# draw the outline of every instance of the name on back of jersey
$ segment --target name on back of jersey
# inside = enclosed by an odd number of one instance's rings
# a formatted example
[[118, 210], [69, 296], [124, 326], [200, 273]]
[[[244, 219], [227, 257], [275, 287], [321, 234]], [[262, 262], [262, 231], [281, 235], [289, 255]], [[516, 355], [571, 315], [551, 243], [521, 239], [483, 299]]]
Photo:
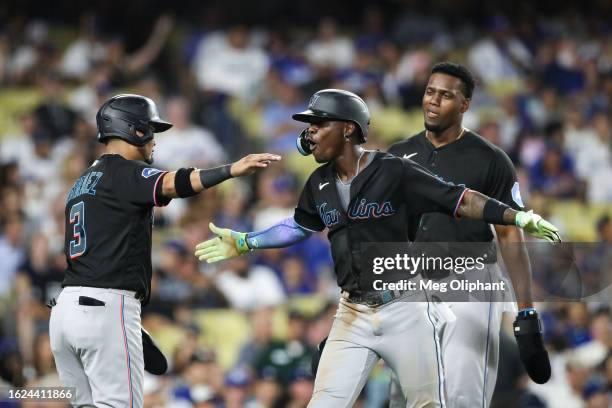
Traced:
[[91, 172], [82, 176], [75, 182], [73, 186], [70, 190], [68, 194], [66, 202], [68, 202], [74, 199], [83, 195], [95, 195], [96, 193], [95, 187], [103, 175], [103, 172]]

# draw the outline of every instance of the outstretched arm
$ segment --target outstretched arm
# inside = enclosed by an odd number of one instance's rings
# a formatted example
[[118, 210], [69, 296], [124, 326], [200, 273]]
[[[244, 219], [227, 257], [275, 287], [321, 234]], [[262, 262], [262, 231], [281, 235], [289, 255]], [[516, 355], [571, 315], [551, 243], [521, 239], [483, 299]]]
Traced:
[[556, 227], [532, 211], [527, 212], [523, 211], [517, 211], [498, 201], [476, 191], [468, 190], [463, 196], [459, 204], [458, 209], [456, 214], [461, 217], [483, 220], [488, 223], [499, 225], [515, 225], [524, 230], [529, 234], [541, 239], [553, 242], [560, 242], [561, 240]]
[[276, 154], [263, 153], [261, 154], [250, 154], [233, 163], [210, 169], [180, 169], [176, 171], [165, 174], [161, 185], [161, 194], [167, 198], [180, 198], [192, 196], [203, 191], [204, 189], [212, 187], [230, 178], [249, 175], [261, 168], [266, 168], [270, 162], [278, 161], [282, 158]]
[[290, 246], [310, 237], [313, 231], [308, 230], [296, 223], [293, 217], [284, 220], [264, 230], [246, 233], [218, 227], [211, 223], [209, 225], [211, 231], [218, 236], [197, 245], [195, 255], [201, 261], [207, 261], [207, 263], [212, 263], [232, 258], [254, 249], [279, 248]]

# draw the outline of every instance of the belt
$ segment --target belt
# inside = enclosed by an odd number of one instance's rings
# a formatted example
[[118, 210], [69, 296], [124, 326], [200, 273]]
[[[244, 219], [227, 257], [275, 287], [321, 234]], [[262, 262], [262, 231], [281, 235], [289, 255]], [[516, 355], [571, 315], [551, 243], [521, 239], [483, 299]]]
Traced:
[[128, 289], [110, 288], [98, 287], [80, 286], [66, 285], [65, 288], [71, 288], [71, 291], [80, 291], [81, 288], [86, 289], [106, 290], [106, 291], [135, 298], [136, 299], [142, 302], [146, 298], [143, 293]]
[[382, 290], [384, 291], [368, 292], [355, 291], [351, 292], [343, 291], [341, 296], [345, 299], [351, 302], [365, 305], [371, 307], [379, 307], [401, 297], [406, 293], [411, 291], [392, 290]]

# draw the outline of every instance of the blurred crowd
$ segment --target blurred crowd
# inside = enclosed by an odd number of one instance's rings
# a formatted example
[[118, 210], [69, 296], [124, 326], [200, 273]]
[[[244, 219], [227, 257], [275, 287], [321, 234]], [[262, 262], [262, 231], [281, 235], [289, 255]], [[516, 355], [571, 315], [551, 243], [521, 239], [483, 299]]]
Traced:
[[[209, 237], [208, 222], [243, 231], [261, 229], [291, 215], [305, 178], [315, 166], [314, 160], [297, 155], [294, 142], [303, 125], [291, 120], [291, 114], [304, 109], [311, 94], [324, 87], [344, 88], [363, 96], [373, 116], [367, 147], [382, 149], [423, 129], [421, 101], [431, 66], [442, 59], [465, 63], [480, 80], [463, 123], [506, 151], [517, 169], [524, 202], [559, 225], [566, 240], [598, 242], [609, 252], [612, 233], [612, 27], [606, 13], [583, 15], [562, 9], [556, 14], [541, 15], [535, 10], [510, 14], [490, 13], [477, 22], [405, 8], [392, 12], [373, 5], [364, 8], [361, 16], [348, 23], [330, 16], [309, 25], [277, 24], [273, 21], [216, 23], [211, 17], [195, 23], [165, 13], [138, 27], [143, 41], [132, 45], [128, 32], [114, 32], [109, 21], [94, 13], [84, 13], [76, 23], [5, 16], [0, 19], [0, 385], [58, 385], [49, 343], [47, 302], [60, 291], [64, 267], [64, 208], [66, 193], [80, 174], [104, 149], [96, 140], [95, 113], [103, 101], [118, 93], [137, 93], [151, 97], [174, 128], [156, 136], [155, 165], [162, 168], [211, 167], [259, 150], [283, 154], [283, 162], [249, 179], [231, 180], [192, 199], [175, 201], [155, 212], [152, 301], [143, 310], [143, 322], [171, 359], [171, 372], [163, 377], [145, 377], [145, 403], [151, 407], [305, 407], [314, 383], [309, 369], [311, 353], [329, 331], [338, 295], [327, 240], [323, 233], [286, 250], [266, 250], [214, 266], [200, 265], [192, 254], [195, 244]], [[494, 407], [609, 407], [612, 371], [610, 303], [557, 302], [539, 305], [553, 359], [553, 379], [542, 387], [529, 382], [521, 368], [510, 329], [502, 330], [501, 361]], [[372, 375], [359, 402], [367, 407], [384, 406], [387, 396], [389, 371], [380, 365]]]

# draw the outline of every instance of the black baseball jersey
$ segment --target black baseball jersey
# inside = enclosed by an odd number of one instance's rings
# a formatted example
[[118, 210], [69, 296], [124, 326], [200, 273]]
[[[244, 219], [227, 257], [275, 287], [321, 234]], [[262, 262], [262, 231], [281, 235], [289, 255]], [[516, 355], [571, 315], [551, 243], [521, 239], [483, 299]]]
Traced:
[[157, 187], [166, 172], [151, 167], [143, 162], [127, 160], [119, 155], [105, 154], [94, 162], [75, 183], [68, 194], [65, 212], [65, 252], [68, 264], [63, 286], [85, 286], [132, 290], [138, 292], [146, 302], [149, 297], [152, 273], [151, 254], [154, 206], [166, 205], [170, 200], [155, 194]]
[[352, 180], [348, 210], [344, 211], [340, 200], [335, 181], [337, 176], [333, 163], [328, 163], [315, 170], [309, 178], [301, 194], [294, 216], [295, 221], [304, 228], [315, 231], [321, 231], [327, 227], [338, 285], [344, 290], [368, 289], [359, 287], [361, 265], [360, 260], [361, 244], [369, 242], [406, 242], [408, 237], [404, 213], [419, 215], [428, 211], [441, 211], [451, 216], [456, 212], [462, 196], [466, 189], [440, 180], [417, 163], [399, 158], [383, 152], [374, 152], [375, 156], [371, 163]]
[[[436, 149], [427, 138], [424, 131], [406, 140], [396, 143], [389, 148], [389, 153], [414, 160], [444, 180], [473, 189], [498, 200], [520, 211], [523, 205], [521, 198], [515, 170], [508, 156], [502, 150], [471, 131], [466, 130], [461, 138]], [[496, 252], [493, 242], [493, 236], [490, 226], [485, 222], [478, 220], [454, 218], [443, 214], [430, 212], [418, 217], [411, 213], [407, 217], [410, 239], [421, 242], [490, 242], [487, 252], [489, 261], [495, 262]]]

